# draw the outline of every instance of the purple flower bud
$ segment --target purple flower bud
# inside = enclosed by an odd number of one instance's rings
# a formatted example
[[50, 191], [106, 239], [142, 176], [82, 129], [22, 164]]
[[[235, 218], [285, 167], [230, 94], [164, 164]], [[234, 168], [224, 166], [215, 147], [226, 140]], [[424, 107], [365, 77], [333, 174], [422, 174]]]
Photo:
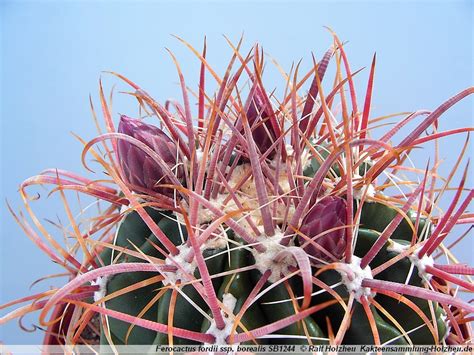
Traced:
[[[269, 114], [262, 99], [259, 95], [259, 90], [255, 90], [246, 114], [249, 124], [252, 130], [252, 135], [257, 147], [262, 154], [265, 153], [276, 140], [276, 135], [269, 119]], [[272, 152], [267, 156], [271, 158], [276, 152]]]
[[[346, 245], [346, 228], [340, 228], [346, 225], [346, 201], [342, 198], [335, 196], [327, 196], [314, 205], [303, 219], [300, 229], [301, 233], [311, 239], [314, 243], [308, 243], [306, 238], [298, 235], [300, 245], [307, 243], [303, 248], [308, 254], [320, 259], [328, 261], [332, 261], [330, 257], [325, 253], [312, 244], [315, 243], [324, 248], [338, 260], [342, 259]], [[338, 227], [339, 228], [323, 235], [318, 237], [317, 236], [329, 230]]]
[[[140, 148], [126, 140], [120, 139], [118, 142], [118, 156], [124, 179], [131, 185], [133, 190], [139, 193], [149, 190], [169, 196], [173, 195], [173, 190], [157, 186], [161, 184], [173, 184], [169, 177], [159, 164]], [[122, 115], [119, 123], [118, 132], [132, 137], [145, 144], [158, 154], [180, 180], [182, 179], [184, 172], [182, 165], [177, 166], [177, 148], [174, 142], [160, 129], [154, 126], [142, 122], [141, 120], [135, 119]]]

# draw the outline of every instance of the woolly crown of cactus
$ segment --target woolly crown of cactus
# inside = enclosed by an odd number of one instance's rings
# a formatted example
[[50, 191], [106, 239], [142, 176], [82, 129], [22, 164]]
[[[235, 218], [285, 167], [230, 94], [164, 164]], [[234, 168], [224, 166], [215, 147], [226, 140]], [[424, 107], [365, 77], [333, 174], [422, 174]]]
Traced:
[[[375, 69], [375, 56], [368, 73], [368, 82], [362, 102], [355, 91], [354, 76], [363, 74], [351, 68], [341, 41], [333, 34], [334, 44], [308, 72], [302, 74], [298, 65], [283, 75], [284, 95], [279, 97], [264, 87], [264, 53], [258, 45], [245, 54], [241, 50], [242, 41], [232, 47], [232, 57], [223, 76], [214, 71], [206, 59], [206, 46], [201, 54], [184, 40], [179, 40], [195, 54], [201, 65], [197, 91], [189, 89], [175, 56], [183, 102], [171, 100], [162, 104], [125, 76], [113, 73], [130, 87], [140, 109], [135, 117], [122, 116], [118, 128], [100, 84], [100, 103], [106, 131], [85, 144], [82, 158], [85, 168], [92, 170], [87, 160], [90, 155], [107, 175], [93, 180], [71, 172], [49, 169], [25, 181], [19, 188], [28, 216], [9, 210], [32, 241], [66, 272], [70, 279], [64, 285], [3, 305], [1, 309], [27, 303], [1, 317], [0, 324], [34, 311], [39, 311], [39, 324], [47, 328], [45, 342], [51, 344], [323, 344], [466, 344], [472, 340], [470, 324], [474, 307], [462, 297], [463, 292], [473, 292], [473, 267], [458, 262], [445, 239], [451, 234], [459, 241], [469, 233], [459, 234], [460, 227], [473, 223], [473, 215], [468, 210], [474, 191], [466, 186], [467, 164], [459, 181], [455, 182], [455, 172], [461, 167], [467, 141], [447, 179], [440, 179], [438, 169], [440, 162], [436, 154], [426, 166], [410, 166], [409, 153], [416, 147], [469, 134], [471, 127], [442, 132], [441, 114], [474, 91], [474, 87], [463, 90], [432, 111], [416, 111], [402, 117], [379, 137], [371, 131], [390, 117], [373, 117], [370, 111]], [[53, 237], [35, 216], [28, 188], [49, 184], [53, 186], [52, 192], [60, 195], [69, 219], [65, 232], [75, 243], [64, 245]], [[71, 213], [69, 192], [89, 195], [105, 204], [85, 225]], [[449, 189], [455, 192], [444, 212], [437, 203]], [[205, 90], [210, 79], [218, 84], [214, 94]], [[335, 67], [335, 77], [326, 80], [329, 63]], [[410, 122], [416, 128], [399, 137]], [[415, 175], [414, 179], [405, 178], [408, 172]], [[196, 97], [196, 113], [191, 98]]]

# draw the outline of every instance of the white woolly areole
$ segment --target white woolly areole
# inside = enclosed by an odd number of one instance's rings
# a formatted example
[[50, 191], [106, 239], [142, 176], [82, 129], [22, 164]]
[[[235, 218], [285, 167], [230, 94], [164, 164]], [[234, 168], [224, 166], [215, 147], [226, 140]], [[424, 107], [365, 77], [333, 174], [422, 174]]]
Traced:
[[[374, 197], [375, 195], [375, 189], [373, 185], [371, 184], [367, 185], [367, 186], [360, 189], [354, 189], [353, 193], [353, 197], [356, 199], [360, 200], [364, 194], [366, 189], [367, 189], [366, 197]], [[368, 200], [365, 202], [373, 202], [369, 200]]]
[[178, 246], [179, 253], [173, 257], [174, 263], [168, 256], [165, 260], [165, 265], [182, 266], [174, 272], [164, 272], [165, 278], [162, 282], [166, 286], [171, 284], [175, 285], [178, 280], [183, 280], [187, 278], [183, 270], [189, 274], [193, 274], [197, 266], [194, 259], [190, 263], [185, 260], [187, 256], [191, 250], [191, 248], [185, 244], [181, 244], [183, 245]]
[[286, 256], [277, 261], [276, 258], [278, 254], [287, 248], [280, 243], [284, 236], [281, 231], [277, 231], [275, 235], [271, 237], [260, 237], [259, 242], [267, 249], [262, 253], [254, 249], [253, 248], [252, 253], [255, 259], [255, 264], [257, 268], [262, 274], [268, 270], [272, 271], [268, 281], [273, 283], [281, 279], [281, 274], [285, 275], [289, 273], [288, 266], [296, 266], [296, 262], [291, 255]]
[[[370, 199], [367, 200], [367, 197], [371, 198], [375, 197], [376, 190], [373, 184], [367, 184], [369, 185], [364, 185], [360, 187], [353, 187], [353, 192], [352, 190], [353, 198], [360, 201], [365, 193], [366, 198], [365, 203], [373, 203], [374, 201]], [[335, 186], [341, 181], [341, 177], [337, 177], [333, 180], [329, 179], [325, 179], [326, 182], [330, 184], [331, 183]], [[362, 178], [359, 174], [355, 173], [354, 172], [353, 181], [356, 182]], [[329, 195], [331, 191], [328, 190], [324, 195]]]
[[[208, 249], [221, 249], [227, 246], [227, 239], [228, 241], [227, 234], [225, 228], [220, 228], [222, 229], [218, 236], [218, 232], [214, 232], [200, 247], [201, 251]], [[198, 223], [204, 225], [211, 221], [213, 221], [215, 218], [214, 214], [208, 209], [201, 208]], [[177, 222], [181, 224], [183, 230], [186, 230], [185, 222], [183, 216], [179, 213], [175, 213]], [[184, 200], [183, 205], [187, 206]]]
[[[233, 199], [231, 197], [228, 202], [224, 203], [226, 199], [228, 199], [229, 195], [226, 191], [225, 193], [219, 193], [215, 198], [210, 201], [216, 208], [226, 213], [232, 211], [239, 210]], [[202, 224], [206, 223], [211, 222], [216, 218], [213, 212], [205, 207], [201, 206], [199, 212], [198, 220]]]
[[[198, 164], [198, 166], [200, 166], [203, 159], [204, 154], [203, 150], [199, 147], [195, 149], [195, 158]], [[189, 170], [191, 166], [191, 160], [185, 157], [183, 159], [185, 167]], [[210, 159], [207, 159], [206, 165], [208, 166], [210, 161]]]
[[198, 162], [199, 163], [201, 162], [204, 154], [203, 150], [199, 147], [196, 150], [196, 159]]
[[234, 311], [237, 301], [237, 299], [230, 293], [225, 293], [223, 296], [223, 302], [224, 306], [230, 310], [232, 312]]
[[388, 242], [389, 244], [387, 248], [387, 251], [392, 252], [399, 254], [403, 252], [409, 248], [409, 245], [404, 245], [393, 240], [389, 239]]
[[220, 234], [216, 236], [212, 236], [206, 240], [206, 242], [201, 245], [200, 249], [203, 251], [207, 249], [223, 249], [227, 247], [228, 243], [228, 236], [226, 231], [223, 227], [222, 229], [223, 229], [221, 233]]
[[337, 270], [341, 275], [343, 283], [347, 289], [349, 293], [354, 292], [355, 299], [360, 302], [361, 296], [375, 296], [375, 294], [370, 288], [366, 287], [362, 287], [362, 281], [365, 279], [373, 279], [373, 277], [370, 266], [367, 265], [363, 270], [360, 266], [361, 259], [353, 255], [351, 259], [352, 259], [350, 264], [346, 264], [350, 269], [355, 277], [351, 280], [350, 280], [347, 273], [342, 270]]
[[[206, 333], [214, 336], [215, 340], [214, 344], [223, 345], [227, 344], [225, 339], [230, 335], [233, 328], [234, 322], [232, 318], [228, 316], [225, 312], [221, 311], [225, 325], [223, 329], [217, 329], [216, 323], [214, 319], [212, 320], [209, 328]], [[234, 311], [237, 300], [231, 293], [225, 293], [223, 296], [223, 303], [226, 308], [232, 312]]]
[[410, 261], [417, 267], [418, 271], [418, 275], [423, 279], [430, 280], [432, 276], [432, 275], [426, 272], [426, 266], [433, 266], [434, 264], [434, 258], [426, 254], [420, 259], [418, 255], [420, 249], [417, 249], [413, 254], [409, 256]]
[[[421, 248], [417, 248], [412, 254], [407, 256], [411, 263], [417, 268], [419, 277], [428, 281], [432, 278], [432, 275], [426, 272], [426, 266], [434, 266], [434, 261], [433, 257], [426, 254], [420, 259], [419, 256], [419, 252]], [[389, 240], [389, 245], [387, 248], [388, 251], [391, 251], [399, 254], [408, 249], [409, 249], [410, 245], [404, 245], [396, 242], [392, 240]]]
[[[375, 196], [375, 188], [373, 184], [369, 184], [363, 186], [359, 188], [354, 188], [353, 191], [353, 198], [356, 199], [361, 200], [365, 192], [365, 194], [366, 198], [371, 196], [371, 198]], [[354, 179], [358, 180], [359, 179], [363, 179], [361, 178], [363, 177], [356, 173], [354, 173]], [[370, 200], [366, 202], [371, 202]]]
[[107, 284], [109, 277], [110, 276], [101, 276], [103, 277], [99, 277], [94, 281], [90, 281], [91, 286], [99, 286], [99, 290], [94, 292], [94, 302], [98, 302], [103, 298], [106, 296], [107, 290]]
[[[305, 149], [301, 151], [300, 156], [300, 164], [302, 168], [302, 170], [306, 169], [311, 163], [312, 155], [311, 151], [309, 149]], [[295, 169], [297, 164], [297, 160], [294, 159], [294, 156], [295, 152], [292, 145], [290, 144], [286, 144], [285, 147], [287, 156], [293, 158], [291, 162], [291, 166], [294, 170]], [[286, 164], [288, 163], [281, 163], [280, 167], [285, 173], [285, 179], [287, 179], [285, 170], [286, 168]], [[274, 167], [276, 166], [276, 162], [277, 161], [274, 160], [270, 161], [270, 166]], [[281, 184], [285, 182], [280, 180], [279, 183]], [[283, 190], [285, 190], [284, 187]]]

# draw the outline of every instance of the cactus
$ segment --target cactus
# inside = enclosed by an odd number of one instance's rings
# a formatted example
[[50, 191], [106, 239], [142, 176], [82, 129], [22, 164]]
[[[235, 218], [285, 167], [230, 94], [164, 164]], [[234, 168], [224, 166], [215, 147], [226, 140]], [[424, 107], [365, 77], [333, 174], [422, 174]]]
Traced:
[[[66, 313], [60, 309], [48, 322], [46, 316], [52, 308], [65, 303], [74, 309], [73, 320], [56, 329], [58, 342], [87, 343], [83, 335], [94, 319], [100, 322], [94, 331], [101, 344], [463, 344], [471, 341], [470, 321], [474, 307], [459, 296], [461, 291], [473, 291], [471, 266], [458, 263], [445, 243], [446, 235], [459, 233], [452, 227], [473, 222], [467, 209], [474, 191], [465, 187], [468, 165], [445, 212], [436, 204], [449, 187], [455, 171], [439, 186], [438, 157], [424, 168], [404, 168], [410, 151], [420, 145], [456, 134], [468, 133], [473, 128], [462, 128], [455, 131], [426, 133], [429, 127], [438, 127], [440, 116], [454, 104], [474, 92], [474, 88], [465, 89], [431, 112], [418, 111], [407, 116], [380, 138], [371, 137], [371, 128], [382, 119], [369, 116], [376, 58], [371, 66], [363, 109], [359, 111], [353, 79], [343, 45], [334, 34], [334, 44], [304, 77], [298, 80], [298, 68], [286, 76], [287, 94], [279, 99], [265, 89], [262, 79], [264, 58], [258, 45], [244, 58], [236, 47], [224, 78], [213, 71], [204, 57], [183, 40], [201, 61], [196, 113], [192, 112], [188, 87], [175, 58], [183, 95], [183, 104], [170, 101], [163, 106], [133, 82], [119, 74], [114, 74], [132, 88], [142, 113], [151, 119], [121, 117], [117, 132], [101, 86], [101, 104], [108, 130], [84, 145], [83, 162], [89, 153], [107, 174], [109, 181], [86, 179], [65, 171], [49, 170], [24, 182], [20, 190], [36, 228], [50, 240], [31, 210], [27, 186], [52, 183], [69, 210], [65, 191], [78, 191], [110, 203], [84, 232], [72, 218], [77, 247], [66, 250], [58, 244], [46, 245], [24, 217], [10, 210], [24, 230], [55, 262], [64, 266], [72, 278], [64, 286], [35, 296], [35, 302], [3, 317], [1, 323], [40, 308], [40, 323], [52, 327]], [[421, 122], [396, 145], [390, 141], [406, 124], [421, 115]], [[329, 63], [336, 62], [336, 78], [328, 93], [321, 86]], [[216, 95], [206, 93], [204, 89], [208, 72], [219, 83]], [[406, 169], [419, 175], [412, 181], [403, 177]], [[438, 254], [447, 256], [448, 264], [436, 261]], [[79, 263], [77, 249], [82, 250], [84, 261]], [[300, 89], [309, 82], [307, 95]], [[341, 112], [337, 112], [335, 101], [339, 100]], [[454, 168], [460, 166], [462, 153]], [[391, 192], [395, 186], [402, 194]], [[247, 81], [242, 89], [238, 84]]]

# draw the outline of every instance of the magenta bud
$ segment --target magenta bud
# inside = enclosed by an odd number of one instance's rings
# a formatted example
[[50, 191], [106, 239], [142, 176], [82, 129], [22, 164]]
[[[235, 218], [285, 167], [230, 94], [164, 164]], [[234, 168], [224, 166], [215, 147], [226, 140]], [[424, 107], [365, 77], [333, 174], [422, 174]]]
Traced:
[[[338, 260], [342, 259], [346, 245], [346, 228], [340, 228], [346, 226], [346, 201], [342, 198], [335, 196], [326, 196], [314, 205], [305, 216], [299, 231], [307, 237], [298, 236], [300, 245], [304, 245], [304, 250], [310, 255], [326, 261], [333, 261], [330, 257], [316, 246], [313, 243], [317, 244], [326, 250]], [[328, 233], [323, 233], [334, 228], [338, 228]], [[308, 238], [312, 239], [312, 243], [308, 243]]]
[[[172, 189], [158, 186], [164, 184], [173, 184], [169, 176], [153, 158], [139, 147], [121, 138], [118, 142], [118, 158], [123, 174], [124, 179], [129, 183], [135, 192], [142, 193], [150, 190], [165, 195], [170, 196], [174, 193]], [[160, 156], [167, 165], [173, 174], [181, 181], [185, 173], [182, 166], [177, 164], [177, 148], [174, 142], [160, 129], [154, 126], [142, 122], [141, 120], [135, 119], [122, 115], [119, 123], [118, 132], [132, 137], [145, 144]]]
[[[262, 154], [266, 152], [276, 140], [276, 134], [269, 119], [269, 114], [262, 99], [258, 94], [258, 90], [255, 90], [248, 109], [246, 113], [249, 125], [252, 130], [252, 135], [257, 147]], [[276, 153], [273, 151], [267, 156], [271, 158]]]

